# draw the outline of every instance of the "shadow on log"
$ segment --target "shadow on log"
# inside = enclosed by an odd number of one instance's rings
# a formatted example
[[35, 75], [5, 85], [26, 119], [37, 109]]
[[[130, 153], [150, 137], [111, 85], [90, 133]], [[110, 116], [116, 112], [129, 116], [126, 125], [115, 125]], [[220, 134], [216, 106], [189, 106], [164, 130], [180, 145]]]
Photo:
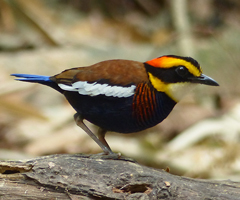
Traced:
[[133, 199], [139, 199], [143, 200], [152, 199], [163, 199], [204, 200], [229, 200], [240, 200], [240, 183], [229, 181], [218, 181], [194, 179], [173, 175], [163, 170], [158, 170], [143, 166], [128, 158], [122, 157], [119, 159], [117, 154], [112, 156], [100, 155], [89, 155], [77, 154], [71, 155], [67, 154], [65, 155], [55, 155], [40, 157], [25, 161], [0, 161], [0, 198], [5, 200], [26, 199], [70, 199], [74, 200], [81, 199]]

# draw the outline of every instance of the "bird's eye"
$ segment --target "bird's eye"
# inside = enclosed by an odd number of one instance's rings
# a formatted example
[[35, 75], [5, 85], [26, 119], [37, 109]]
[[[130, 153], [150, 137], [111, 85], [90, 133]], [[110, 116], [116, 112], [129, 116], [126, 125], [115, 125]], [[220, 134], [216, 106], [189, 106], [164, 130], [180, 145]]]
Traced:
[[177, 74], [183, 77], [186, 75], [187, 75], [188, 71], [188, 69], [184, 66], [178, 66], [176, 69]]

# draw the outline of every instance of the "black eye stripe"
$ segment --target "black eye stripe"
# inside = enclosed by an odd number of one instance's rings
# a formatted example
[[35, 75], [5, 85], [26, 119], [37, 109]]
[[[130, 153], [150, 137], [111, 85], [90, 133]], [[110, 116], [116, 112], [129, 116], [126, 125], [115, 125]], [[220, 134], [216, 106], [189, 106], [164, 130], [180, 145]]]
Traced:
[[181, 65], [175, 68], [177, 69], [175, 70], [179, 76], [184, 77], [189, 74], [189, 73], [188, 69], [184, 66]]
[[[193, 76], [188, 70], [187, 68], [183, 66], [177, 66], [169, 68], [157, 68], [152, 66], [145, 63], [145, 65], [147, 72], [151, 73], [153, 76], [157, 77], [162, 81], [166, 83], [172, 83], [183, 82], [187, 82], [189, 81], [188, 78]], [[186, 69], [186, 72], [187, 73], [180, 74], [183, 72], [180, 72], [182, 67]], [[185, 73], [185, 70], [183, 70], [184, 71]], [[180, 67], [180, 69], [178, 68]]]

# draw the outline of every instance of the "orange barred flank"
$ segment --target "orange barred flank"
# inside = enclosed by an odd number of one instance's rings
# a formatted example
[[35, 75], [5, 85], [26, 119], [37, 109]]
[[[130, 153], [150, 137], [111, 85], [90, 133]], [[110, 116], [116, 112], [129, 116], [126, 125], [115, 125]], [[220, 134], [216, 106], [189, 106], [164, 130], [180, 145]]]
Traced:
[[156, 104], [155, 93], [153, 89], [150, 85], [145, 83], [142, 83], [138, 84], [136, 89], [133, 101], [133, 115], [137, 120], [139, 124], [143, 125], [147, 123], [151, 120], [154, 115], [155, 110], [156, 108]]

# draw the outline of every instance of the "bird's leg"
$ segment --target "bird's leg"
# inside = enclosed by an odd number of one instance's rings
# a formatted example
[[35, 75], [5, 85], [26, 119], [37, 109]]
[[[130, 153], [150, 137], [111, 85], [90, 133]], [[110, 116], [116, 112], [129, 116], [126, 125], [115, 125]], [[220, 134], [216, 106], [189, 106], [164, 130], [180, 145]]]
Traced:
[[107, 131], [105, 129], [99, 128], [98, 133], [97, 131], [98, 139], [103, 143], [101, 144], [105, 144], [103, 145], [107, 147], [110, 149], [109, 145], [108, 144], [105, 139], [105, 135]]
[[101, 138], [101, 140], [97, 138], [95, 134], [93, 134], [91, 130], [83, 123], [83, 119], [77, 112], [74, 116], [75, 121], [77, 125], [85, 131], [97, 144], [101, 147], [105, 154], [114, 154], [111, 150], [109, 146], [105, 140], [104, 137], [105, 133], [100, 137], [104, 139], [102, 140]]
[[[98, 138], [104, 145], [110, 149], [109, 145], [108, 144], [105, 139], [105, 136], [107, 131], [105, 129], [99, 128], [98, 133], [97, 131]], [[121, 153], [117, 153], [117, 158], [120, 159], [122, 157]]]

